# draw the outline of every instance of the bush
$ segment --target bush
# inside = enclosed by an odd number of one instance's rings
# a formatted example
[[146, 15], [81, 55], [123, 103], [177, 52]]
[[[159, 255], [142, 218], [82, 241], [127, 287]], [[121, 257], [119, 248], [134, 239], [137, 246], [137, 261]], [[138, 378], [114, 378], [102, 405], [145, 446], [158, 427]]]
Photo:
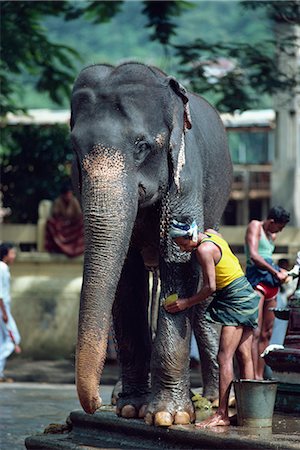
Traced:
[[18, 125], [16, 126], [8, 126], [2, 129], [2, 136], [1, 155], [2, 159], [1, 172], [1, 189], [3, 193], [3, 206], [11, 208], [12, 214], [6, 218], [6, 222], [23, 223], [36, 223], [38, 216], [38, 203], [43, 199], [53, 200], [59, 193], [62, 182], [69, 178], [71, 170], [72, 152], [69, 136], [69, 127], [65, 125], [49, 125], [45, 126], [31, 125]]

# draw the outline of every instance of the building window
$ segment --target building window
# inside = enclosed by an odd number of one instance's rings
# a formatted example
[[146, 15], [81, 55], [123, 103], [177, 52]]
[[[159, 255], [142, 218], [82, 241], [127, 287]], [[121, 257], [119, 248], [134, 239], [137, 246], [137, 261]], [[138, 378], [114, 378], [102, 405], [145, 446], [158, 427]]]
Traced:
[[233, 164], [266, 164], [272, 162], [274, 153], [273, 140], [270, 136], [274, 132], [268, 128], [268, 130], [250, 129], [238, 131], [227, 129], [228, 142]]

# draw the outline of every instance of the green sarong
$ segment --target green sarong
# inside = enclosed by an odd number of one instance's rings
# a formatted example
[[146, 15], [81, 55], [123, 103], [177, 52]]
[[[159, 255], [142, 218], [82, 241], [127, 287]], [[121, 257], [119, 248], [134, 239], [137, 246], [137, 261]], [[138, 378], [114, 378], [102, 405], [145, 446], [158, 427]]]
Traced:
[[206, 311], [205, 316], [208, 321], [228, 326], [245, 326], [253, 328], [256, 328], [258, 324], [258, 313], [259, 297], [248, 281], [245, 276], [243, 276], [231, 282], [228, 286], [216, 292], [212, 301]]

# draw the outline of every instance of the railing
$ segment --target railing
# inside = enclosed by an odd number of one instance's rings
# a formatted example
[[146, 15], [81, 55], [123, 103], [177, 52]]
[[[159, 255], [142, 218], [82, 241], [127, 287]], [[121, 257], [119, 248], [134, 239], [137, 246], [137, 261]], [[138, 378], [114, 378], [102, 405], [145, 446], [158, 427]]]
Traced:
[[236, 200], [250, 199], [267, 198], [271, 198], [271, 179], [272, 165], [233, 165], [234, 173], [232, 189], [231, 195], [231, 199]]
[[[0, 236], [0, 241], [13, 241], [20, 251], [22, 260], [26, 254], [26, 259], [30, 258], [29, 251], [34, 258], [38, 258], [38, 254], [47, 255], [43, 247], [43, 240], [44, 226], [40, 223], [39, 225], [27, 224], [2, 224]], [[300, 249], [300, 228], [287, 226], [282, 233], [278, 234], [274, 257], [277, 261], [280, 258], [288, 258], [292, 264], [296, 257], [297, 253]], [[245, 226], [222, 226], [220, 231], [231, 246], [233, 250], [239, 257], [243, 265], [245, 264], [244, 243], [246, 228]]]

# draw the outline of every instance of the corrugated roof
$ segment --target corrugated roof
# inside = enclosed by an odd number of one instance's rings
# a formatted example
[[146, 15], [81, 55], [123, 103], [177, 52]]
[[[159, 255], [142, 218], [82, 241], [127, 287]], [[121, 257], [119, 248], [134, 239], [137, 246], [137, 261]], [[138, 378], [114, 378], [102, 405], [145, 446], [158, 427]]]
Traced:
[[10, 125], [16, 125], [20, 124], [29, 125], [33, 124], [42, 125], [46, 125], [57, 124], [61, 123], [69, 124], [70, 118], [70, 110], [61, 110], [39, 109], [29, 109], [27, 114], [16, 114], [8, 113], [5, 119], [2, 119], [1, 122]]
[[226, 128], [235, 127], [275, 127], [275, 121], [276, 115], [274, 110], [270, 109], [265, 110], [250, 110], [239, 113], [231, 114], [227, 113], [221, 114], [222, 120]]
[[[69, 124], [70, 118], [70, 110], [61, 110], [39, 109], [30, 109], [27, 114], [16, 114], [8, 113], [5, 119], [2, 119], [2, 124], [14, 125], [21, 124], [28, 125], [32, 124], [43, 125], [61, 123]], [[267, 109], [265, 110], [250, 110], [239, 113], [230, 114], [226, 113], [221, 114], [222, 121], [226, 127], [250, 127], [254, 126], [263, 127], [274, 127], [275, 123], [275, 111], [271, 109]]]

